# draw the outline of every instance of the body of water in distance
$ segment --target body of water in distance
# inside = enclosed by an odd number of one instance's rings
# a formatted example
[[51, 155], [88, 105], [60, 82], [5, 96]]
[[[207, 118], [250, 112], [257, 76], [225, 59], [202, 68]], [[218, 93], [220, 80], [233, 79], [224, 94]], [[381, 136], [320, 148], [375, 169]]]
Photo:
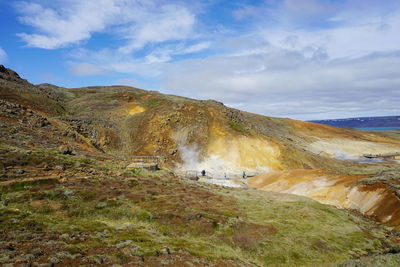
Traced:
[[400, 130], [400, 127], [367, 127], [363, 128], [356, 128], [354, 129], [365, 131], [383, 131], [396, 130]]

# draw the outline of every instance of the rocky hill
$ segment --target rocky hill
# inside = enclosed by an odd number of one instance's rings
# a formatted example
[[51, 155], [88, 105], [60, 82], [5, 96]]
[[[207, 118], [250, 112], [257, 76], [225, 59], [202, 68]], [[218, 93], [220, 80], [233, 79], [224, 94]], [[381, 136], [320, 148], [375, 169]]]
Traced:
[[[351, 130], [340, 130], [336, 128], [311, 123], [260, 116], [227, 107], [215, 101], [201, 101], [123, 86], [95, 87], [68, 89], [46, 85], [34, 86], [27, 84], [14, 73], [7, 79], [2, 81], [2, 99], [25, 107], [39, 113], [46, 118], [68, 126], [75, 134], [84, 138], [94, 147], [111, 155], [119, 156], [140, 155], [160, 155], [166, 158], [166, 164], [171, 170], [188, 160], [182, 154], [192, 154], [195, 158], [191, 160], [195, 167], [203, 162], [211, 164], [210, 169], [229, 169], [230, 165], [238, 166], [237, 170], [255, 170], [262, 171], [268, 169], [276, 170], [296, 168], [310, 168], [332, 166], [342, 163], [333, 160], [338, 157], [331, 148], [327, 150], [325, 146], [335, 147], [339, 153], [358, 157], [365, 153], [372, 153], [376, 150], [390, 151], [399, 148], [399, 143], [389, 139]], [[336, 147], [335, 139], [343, 139], [346, 143], [361, 139], [366, 145], [359, 144], [358, 151], [347, 151], [346, 148]], [[222, 166], [213, 166], [210, 158], [219, 157]], [[327, 153], [318, 155], [322, 151]]]
[[[0, 264], [12, 264], [24, 266], [77, 266], [81, 265], [128, 266], [334, 266], [351, 258], [358, 258], [364, 262], [375, 261], [377, 253], [381, 262], [398, 262], [397, 251], [400, 238], [393, 227], [398, 227], [397, 164], [378, 164], [364, 173], [361, 163], [363, 153], [386, 153], [399, 151], [400, 141], [384, 136], [287, 119], [270, 118], [233, 109], [213, 100], [196, 100], [123, 86], [74, 88], [68, 89], [46, 84], [32, 85], [13, 71], [0, 66]], [[291, 183], [298, 186], [296, 193], [301, 195], [305, 174], [311, 177], [307, 182], [325, 189], [333, 188], [335, 179], [352, 176], [339, 185], [347, 188], [364, 178], [358, 192], [381, 188], [385, 195], [390, 196], [391, 209], [378, 214], [377, 219], [386, 222], [387, 226], [380, 225], [354, 211], [340, 210], [304, 197], [258, 190], [226, 188], [192, 181], [178, 175], [188, 170], [206, 170], [215, 177], [235, 177], [247, 174], [293, 172], [293, 177], [301, 177]], [[161, 171], [126, 169], [131, 155], [151, 155], [162, 156]], [[264, 189], [270, 184], [270, 177], [260, 174], [248, 186]], [[320, 202], [331, 204], [312, 190], [305, 191]], [[283, 184], [267, 190], [284, 191], [288, 182], [282, 177]], [[376, 175], [383, 167], [386, 172], [386, 180], [379, 180]], [[348, 207], [375, 216], [357, 207]], [[359, 258], [368, 254], [371, 258]]]

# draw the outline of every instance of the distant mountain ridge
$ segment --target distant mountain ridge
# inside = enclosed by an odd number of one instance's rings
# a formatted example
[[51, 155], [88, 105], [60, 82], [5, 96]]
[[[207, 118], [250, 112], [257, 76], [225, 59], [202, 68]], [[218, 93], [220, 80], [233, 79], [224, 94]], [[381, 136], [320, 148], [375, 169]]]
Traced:
[[328, 125], [338, 127], [364, 128], [373, 127], [400, 127], [400, 116], [381, 116], [379, 117], [364, 117], [352, 118], [340, 119], [318, 120], [309, 121], [311, 122]]

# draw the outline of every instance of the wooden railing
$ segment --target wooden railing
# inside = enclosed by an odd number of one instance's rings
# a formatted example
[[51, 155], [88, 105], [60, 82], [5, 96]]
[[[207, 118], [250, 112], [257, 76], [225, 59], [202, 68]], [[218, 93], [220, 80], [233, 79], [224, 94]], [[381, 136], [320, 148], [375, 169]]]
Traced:
[[206, 171], [205, 176], [203, 176], [201, 171], [193, 170], [187, 170], [185, 173], [186, 178], [192, 179], [194, 178], [198, 178], [198, 179], [202, 178], [206, 179], [223, 180], [240, 180], [249, 178], [261, 174], [256, 172], [247, 174], [243, 178], [242, 173], [236, 174], [238, 175], [226, 174], [217, 174]]
[[125, 158], [125, 160], [130, 164], [126, 167], [129, 168], [144, 168], [155, 169], [155, 170], [159, 169], [159, 164], [163, 162], [164, 157], [160, 156], [130, 156]]
[[161, 156], [130, 156], [125, 159], [133, 163], [154, 163], [158, 164], [164, 158]]
[[371, 158], [369, 159], [376, 158], [393, 158], [393, 159], [397, 157], [400, 157], [400, 152], [396, 153], [392, 153], [380, 154], [364, 154], [363, 156], [366, 158]]

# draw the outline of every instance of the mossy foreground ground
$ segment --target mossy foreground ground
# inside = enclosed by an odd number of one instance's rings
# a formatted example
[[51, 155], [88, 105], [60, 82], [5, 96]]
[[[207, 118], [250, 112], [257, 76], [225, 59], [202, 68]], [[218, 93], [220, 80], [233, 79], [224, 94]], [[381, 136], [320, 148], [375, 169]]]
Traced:
[[[337, 266], [379, 266], [399, 266], [399, 255], [386, 253], [397, 251], [393, 242], [397, 238], [395, 233], [360, 216], [323, 205], [309, 199], [291, 195], [250, 190], [226, 188], [184, 180], [164, 171], [151, 172], [136, 169], [126, 170], [124, 162], [112, 161], [102, 161], [74, 155], [63, 155], [53, 150], [26, 150], [10, 146], [2, 146], [0, 150], [3, 166], [0, 209], [0, 265], [5, 266], [216, 266]], [[45, 162], [44, 166], [38, 166], [37, 162]], [[363, 256], [371, 256], [367, 258], [357, 259]]]
[[[276, 144], [280, 149], [279, 160], [285, 168], [318, 168], [347, 166], [347, 163], [323, 157], [304, 150], [304, 145], [318, 137], [337, 137], [356, 138], [396, 145], [397, 141], [353, 131], [295, 121], [264, 117], [232, 109], [214, 101], [200, 101], [118, 86], [65, 89], [50, 85], [35, 86], [22, 79], [11, 70], [0, 67], [0, 266], [228, 266], [399, 266], [399, 237], [395, 231], [356, 214], [323, 205], [304, 197], [246, 189], [230, 189], [187, 180], [165, 171], [150, 172], [136, 169], [126, 170], [127, 162], [119, 159], [133, 155], [163, 155], [166, 167], [182, 160], [174, 134], [183, 132], [187, 142], [207, 149], [214, 124], [234, 138], [258, 137]], [[378, 178], [395, 185], [391, 171], [387, 170]], [[360, 169], [351, 170], [358, 174]]]

